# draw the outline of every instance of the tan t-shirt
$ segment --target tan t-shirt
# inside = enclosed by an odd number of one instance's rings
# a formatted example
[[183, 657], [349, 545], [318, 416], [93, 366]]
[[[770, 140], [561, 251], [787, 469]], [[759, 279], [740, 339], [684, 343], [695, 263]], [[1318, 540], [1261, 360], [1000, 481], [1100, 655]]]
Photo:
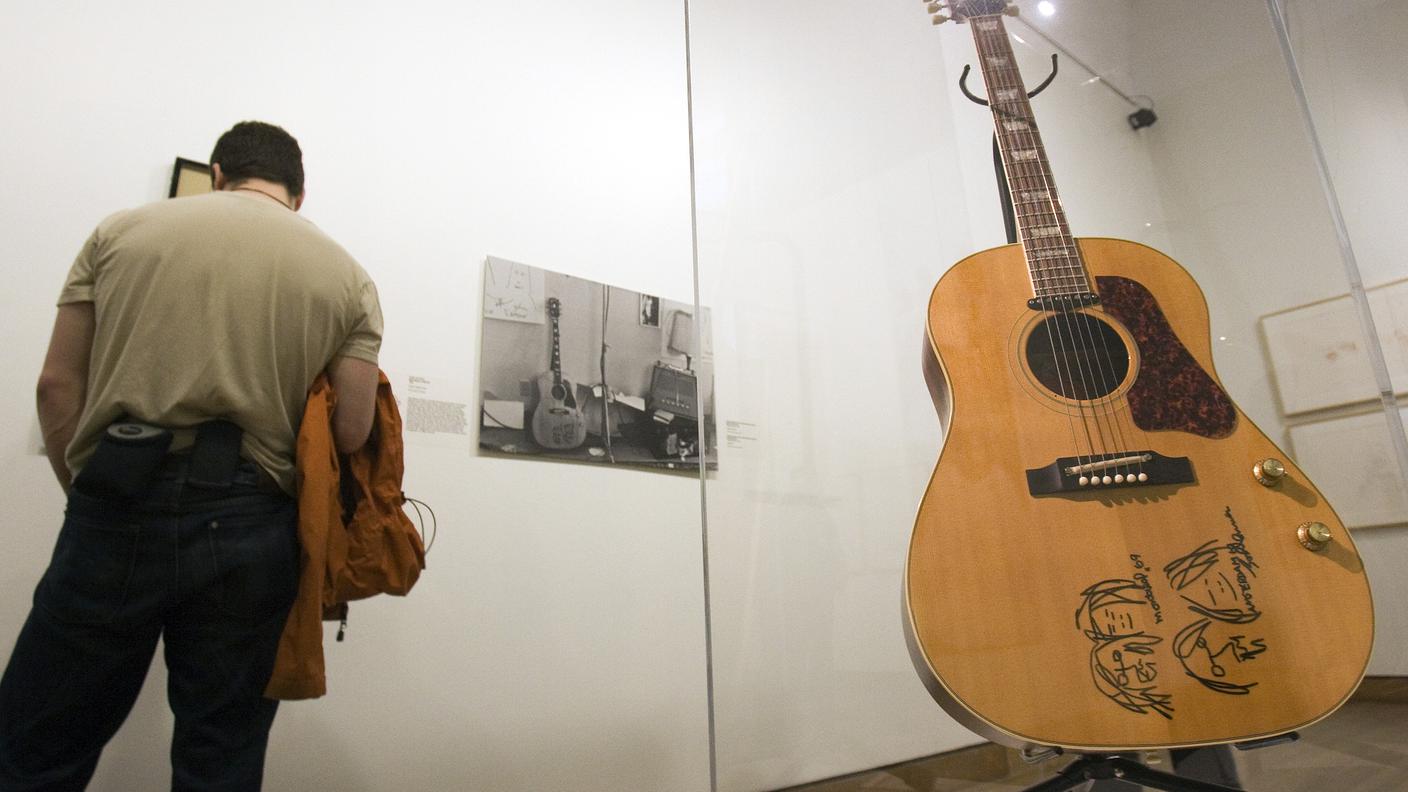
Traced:
[[[336, 357], [346, 356], [376, 364], [381, 340], [382, 318], [374, 284], [353, 258], [316, 226], [259, 194], [224, 191], [199, 196], [171, 199], [115, 214], [101, 222], [76, 258], [58, 303], [94, 302], [96, 322], [84, 409], [65, 459], [75, 476], [90, 456], [104, 427], [123, 417], [180, 430], [220, 417], [232, 421], [244, 430], [242, 455], [264, 467], [290, 494], [294, 491], [295, 442], [311, 381]], [[191, 432], [178, 432], [173, 451], [190, 442]]]

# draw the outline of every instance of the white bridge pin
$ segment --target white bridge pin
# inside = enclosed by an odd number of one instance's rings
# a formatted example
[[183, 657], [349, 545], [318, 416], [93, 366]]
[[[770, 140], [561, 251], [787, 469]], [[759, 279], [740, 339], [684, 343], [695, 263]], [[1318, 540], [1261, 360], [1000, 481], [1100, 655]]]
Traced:
[[1148, 475], [1142, 472], [1138, 474], [1138, 480], [1141, 482], [1148, 482]]
[[1086, 476], [1081, 476], [1078, 481], [1080, 486], [1087, 486], [1092, 483], [1090, 477]]
[[1113, 479], [1108, 474], [1102, 478], [1102, 483], [1107, 485], [1112, 483]]

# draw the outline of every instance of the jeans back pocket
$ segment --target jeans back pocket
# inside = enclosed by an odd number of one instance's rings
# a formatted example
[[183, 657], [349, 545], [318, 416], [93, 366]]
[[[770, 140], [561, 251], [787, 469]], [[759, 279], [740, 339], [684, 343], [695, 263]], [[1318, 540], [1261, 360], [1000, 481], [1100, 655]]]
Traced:
[[297, 591], [300, 553], [297, 535], [296, 507], [291, 503], [263, 513], [227, 515], [206, 524], [214, 566], [218, 606], [226, 614], [236, 618], [262, 620], [287, 609]]
[[49, 565], [36, 592], [36, 604], [60, 621], [73, 624], [108, 624], [116, 618], [127, 599], [135, 569], [140, 526], [129, 523], [111, 523], [71, 512], [64, 521]]

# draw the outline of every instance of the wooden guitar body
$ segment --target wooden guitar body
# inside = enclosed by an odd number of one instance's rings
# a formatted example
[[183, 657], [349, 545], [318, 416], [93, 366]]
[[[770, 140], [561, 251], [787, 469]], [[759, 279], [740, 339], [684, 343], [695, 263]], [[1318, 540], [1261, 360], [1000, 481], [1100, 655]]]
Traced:
[[[1079, 246], [1099, 301], [1078, 310], [1097, 349], [1127, 347], [1125, 370], [1112, 366], [1106, 385], [1070, 398], [1056, 393], [1040, 355], [1054, 313], [1029, 307], [1033, 286], [1019, 245], [976, 253], [948, 270], [932, 293], [927, 320], [930, 385], [947, 436], [916, 520], [905, 571], [905, 625], [915, 666], [932, 694], [950, 715], [985, 737], [1005, 744], [1087, 751], [1185, 746], [1250, 740], [1300, 729], [1332, 713], [1355, 689], [1365, 670], [1373, 640], [1371, 595], [1352, 539], [1314, 484], [1228, 399], [1214, 372], [1206, 303], [1196, 283], [1176, 262], [1143, 245], [1114, 239], [1079, 239]], [[1040, 489], [1058, 476], [1073, 477], [1092, 432], [1118, 435], [1124, 459], [1186, 460], [1188, 480]], [[1264, 486], [1252, 469], [1266, 458], [1284, 462], [1285, 478]], [[1301, 526], [1321, 522], [1331, 538], [1315, 550]], [[1092, 474], [1133, 471], [1132, 462]]]
[[587, 431], [586, 419], [576, 400], [576, 387], [574, 383], [549, 371], [538, 376], [537, 383], [539, 399], [532, 417], [531, 429], [535, 442], [546, 449], [561, 450], [575, 449], [584, 443]]

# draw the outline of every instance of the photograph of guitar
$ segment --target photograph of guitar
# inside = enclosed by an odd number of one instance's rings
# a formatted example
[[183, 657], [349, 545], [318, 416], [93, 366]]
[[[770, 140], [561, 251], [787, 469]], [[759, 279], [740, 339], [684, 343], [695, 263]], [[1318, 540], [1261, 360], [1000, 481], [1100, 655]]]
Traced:
[[491, 256], [485, 265], [480, 364], [481, 402], [478, 446], [482, 452], [545, 460], [678, 471], [718, 468], [713, 403], [714, 360], [709, 309]]
[[561, 302], [556, 298], [548, 298], [547, 306], [550, 328], [550, 369], [539, 376], [536, 381], [538, 397], [531, 424], [533, 439], [543, 448], [558, 450], [575, 449], [586, 440], [586, 421], [577, 402], [576, 385], [562, 377], [559, 321], [561, 314]]
[[975, 40], [1021, 242], [976, 253], [958, 262], [939, 279], [928, 304], [923, 368], [946, 437], [913, 528], [904, 577], [905, 626], [913, 661], [926, 687], [946, 712], [981, 736], [1009, 746], [1094, 751], [1187, 747], [1261, 739], [1299, 729], [1330, 715], [1352, 694], [1363, 676], [1374, 638], [1370, 591], [1354, 541], [1314, 483], [1233, 403], [1214, 370], [1207, 302], [1185, 268], [1149, 246], [1117, 239], [1072, 236], [1003, 20], [1008, 4], [999, 0], [955, 0], [934, 20], [967, 23]]

